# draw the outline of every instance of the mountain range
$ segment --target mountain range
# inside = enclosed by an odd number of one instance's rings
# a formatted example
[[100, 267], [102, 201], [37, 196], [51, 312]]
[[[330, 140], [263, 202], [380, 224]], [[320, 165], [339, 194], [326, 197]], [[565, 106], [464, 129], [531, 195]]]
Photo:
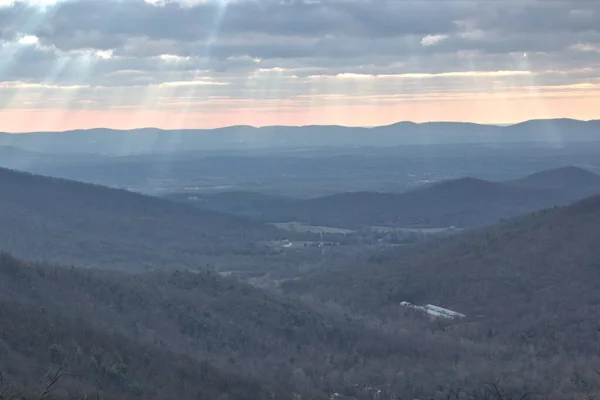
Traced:
[[[277, 229], [250, 219], [114, 189], [0, 169], [0, 247], [19, 256], [0, 253], [0, 394], [10, 388], [25, 398], [38, 398], [45, 386], [38, 384], [66, 366], [68, 374], [53, 394], [57, 400], [79, 398], [163, 399], [167, 398], [287, 400], [345, 398], [363, 400], [410, 398], [449, 398], [457, 387], [470, 393], [487, 381], [500, 382], [508, 390], [537, 392], [551, 400], [594, 396], [600, 346], [596, 325], [600, 315], [598, 239], [600, 234], [600, 196], [592, 196], [565, 207], [556, 207], [444, 238], [333, 260], [279, 284], [272, 293], [203, 269], [206, 255], [230, 256], [240, 252], [256, 258], [263, 250], [251, 243], [279, 236]], [[462, 202], [465, 196], [487, 202], [497, 198], [536, 199], [541, 193], [595, 187], [596, 178], [585, 170], [569, 167], [499, 184], [469, 178], [446, 182], [404, 194], [431, 211], [435, 207], [420, 196], [441, 197], [435, 208]], [[424, 315], [401, 306], [402, 301], [446, 307], [467, 315], [462, 321], [428, 320]], [[359, 192], [335, 201], [339, 206], [354, 205]], [[395, 194], [382, 194], [384, 200], [397, 205]], [[277, 260], [290, 266], [291, 253]], [[450, 199], [458, 183], [463, 190]]]
[[[599, 345], [596, 323], [600, 315], [600, 298], [597, 293], [600, 197], [594, 196], [567, 207], [542, 211], [483, 229], [374, 254], [362, 261], [343, 260], [278, 286], [285, 295], [271, 293], [207, 271], [160, 271], [129, 274], [117, 271], [55, 266], [37, 262], [25, 262], [0, 253], [0, 369], [14, 390], [44, 391], [36, 382], [66, 365], [72, 377], [65, 378], [54, 398], [73, 399], [76, 393], [98, 393], [98, 398], [301, 399], [330, 399], [344, 396], [354, 400], [448, 397], [454, 387], [472, 391], [488, 379], [501, 379], [506, 390], [531, 390], [557, 400], [571, 394], [592, 396], [594, 380]], [[402, 301], [446, 307], [467, 314], [464, 322], [429, 321], [423, 315], [399, 305]], [[74, 247], [62, 247], [62, 252], [78, 254]]]
[[234, 126], [214, 129], [165, 130], [149, 128], [122, 131], [104, 128], [58, 132], [37, 132], [18, 134], [0, 133], [0, 145], [13, 146], [24, 149], [49, 153], [68, 153], [77, 152], [119, 155], [179, 152], [224, 149], [291, 148], [334, 146], [394, 146], [412, 144], [503, 143], [529, 143], [533, 142], [562, 144], [566, 143], [599, 141], [600, 120], [583, 121], [570, 119], [551, 119], [547, 120], [532, 120], [508, 126], [485, 125], [470, 123], [442, 122], [417, 123], [405, 122], [370, 128], [335, 126], [270, 126], [258, 128], [247, 126]]
[[271, 222], [299, 221], [305, 223], [338, 227], [381, 226], [417, 228], [459, 227], [464, 228], [490, 224], [500, 220], [541, 209], [566, 204], [593, 194], [600, 193], [600, 176], [580, 168], [568, 166], [538, 173], [516, 180], [501, 182], [494, 182], [472, 178], [464, 178], [445, 181], [404, 193], [354, 192], [302, 200], [256, 193], [240, 192], [226, 192], [214, 194], [170, 194], [167, 198], [186, 202], [204, 208], [248, 216]]

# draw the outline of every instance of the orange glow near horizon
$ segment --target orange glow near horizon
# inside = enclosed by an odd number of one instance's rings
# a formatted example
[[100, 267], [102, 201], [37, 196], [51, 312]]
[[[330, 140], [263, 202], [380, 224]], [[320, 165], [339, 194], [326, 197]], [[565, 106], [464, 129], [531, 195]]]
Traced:
[[71, 110], [49, 109], [38, 110], [16, 109], [0, 111], [0, 131], [11, 132], [56, 131], [97, 128], [130, 129], [145, 127], [153, 127], [165, 129], [208, 129], [234, 125], [266, 126], [271, 125], [325, 125], [370, 126], [384, 125], [402, 121], [424, 122], [437, 121], [471, 122], [489, 124], [509, 124], [531, 119], [568, 118], [587, 120], [600, 118], [600, 96], [591, 95], [583, 97], [549, 98], [486, 98], [478, 100], [454, 100], [397, 103], [386, 102], [370, 105], [339, 105], [335, 104], [309, 107], [256, 108], [251, 106], [206, 112], [193, 111], [120, 109], [100, 110]]
[[[0, 132], [60, 131], [97, 128], [130, 129], [149, 127], [168, 129], [210, 129], [237, 125], [264, 126], [281, 125], [294, 126], [313, 125], [380, 126], [408, 120], [417, 123], [437, 121], [509, 124], [535, 119], [568, 118], [583, 120], [600, 119], [600, 36], [594, 36], [598, 11], [569, 4], [547, 5], [542, 1], [527, 6], [511, 5], [508, 13], [498, 13], [497, 5], [469, 4], [452, 0], [444, 3], [443, 9], [427, 2], [374, 2], [348, 6], [343, 2], [281, 2], [274, 2], [182, 0], [164, 1], [107, 2], [106, 6], [83, 0], [0, 0], [7, 29], [0, 42]], [[525, 27], [545, 12], [563, 24], [543, 24], [537, 29], [514, 29], [516, 25]], [[278, 21], [263, 18], [267, 9], [277, 14]], [[401, 21], [397, 27], [385, 21]], [[240, 18], [248, 18], [248, 23], [240, 24]], [[115, 17], [115, 24], [103, 23]]]

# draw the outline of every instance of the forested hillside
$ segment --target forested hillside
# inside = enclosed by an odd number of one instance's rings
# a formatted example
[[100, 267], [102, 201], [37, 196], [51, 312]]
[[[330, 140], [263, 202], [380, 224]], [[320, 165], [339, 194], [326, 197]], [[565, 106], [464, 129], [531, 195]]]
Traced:
[[[309, 292], [342, 302], [341, 293], [351, 288], [357, 303], [346, 303], [365, 317], [361, 317], [334, 303], [310, 301], [311, 307], [210, 273], [166, 272], [135, 274], [24, 263], [4, 253], [0, 258], [0, 344], [4, 356], [0, 360], [0, 368], [15, 386], [37, 391], [37, 365], [55, 370], [65, 361], [78, 379], [66, 379], [64, 390], [93, 392], [98, 386], [103, 398], [124, 398], [215, 398], [246, 399], [277, 398], [326, 399], [337, 392], [361, 400], [417, 398], [443, 398], [453, 389], [472, 391], [501, 378], [503, 392], [520, 393], [531, 390], [558, 400], [569, 394], [589, 395], [596, 390], [596, 355], [600, 349], [592, 297], [585, 295], [582, 311], [567, 316], [560, 307], [545, 316], [543, 303], [531, 302], [529, 315], [525, 306], [506, 307], [503, 315], [493, 311], [478, 319], [471, 318], [477, 307], [468, 296], [455, 303], [445, 302], [445, 297], [412, 296], [413, 302], [432, 300], [468, 313], [470, 319], [456, 322], [430, 321], [423, 316], [382, 301], [381, 314], [375, 304], [373, 290], [389, 300], [389, 287], [403, 288], [394, 275], [382, 276], [373, 265], [361, 285], [338, 274], [339, 285], [331, 281], [311, 287]], [[562, 355], [559, 362], [551, 362], [558, 352]], [[544, 330], [547, 326], [557, 328], [550, 333]], [[351, 269], [349, 277], [358, 276]]]
[[[468, 323], [455, 328], [467, 337], [488, 343], [504, 343], [509, 352], [489, 352], [489, 363], [501, 362], [502, 357], [513, 357], [513, 370], [557, 368], [551, 375], [563, 389], [572, 384], [572, 390], [598, 390], [598, 380], [594, 370], [598, 370], [600, 349], [597, 325], [600, 320], [600, 296], [597, 285], [600, 275], [600, 255], [597, 244], [600, 240], [600, 196], [583, 200], [571, 206], [544, 211], [505, 222], [493, 227], [466, 233], [442, 240], [391, 250], [372, 257], [367, 262], [314, 273], [304, 279], [285, 283], [282, 288], [292, 293], [309, 293], [325, 302], [335, 302], [357, 313], [398, 320], [414, 312], [400, 306], [400, 302], [407, 301], [417, 304], [434, 304], [467, 314]], [[538, 383], [547, 380], [540, 375]]]
[[310, 292], [325, 300], [331, 300], [345, 305], [358, 312], [392, 317], [400, 313], [399, 302], [406, 301], [418, 304], [434, 303], [465, 313], [475, 321], [482, 321], [502, 334], [530, 342], [538, 349], [549, 345], [566, 346], [583, 352], [591, 342], [595, 325], [600, 319], [600, 296], [596, 284], [600, 278], [600, 254], [596, 245], [600, 240], [600, 196], [586, 199], [568, 207], [551, 209], [504, 222], [496, 226], [465, 233], [439, 241], [424, 243], [392, 250], [373, 256], [366, 263], [339, 268], [314, 273], [302, 280], [287, 283], [284, 287], [291, 291]]
[[[596, 327], [600, 317], [600, 298], [595, 284], [600, 277], [600, 258], [595, 248], [600, 238], [600, 197], [593, 197], [568, 207], [551, 209], [452, 237], [335, 261], [299, 278], [279, 283], [284, 293], [274, 294], [207, 271], [198, 263], [203, 254], [227, 255], [239, 251], [263, 251], [251, 242], [270, 237], [276, 230], [248, 220], [123, 191], [1, 170], [3, 187], [1, 221], [3, 246], [31, 259], [68, 260], [89, 266], [172, 268], [128, 274], [108, 269], [65, 267], [21, 261], [3, 252], [0, 258], [0, 368], [11, 390], [30, 392], [29, 398], [43, 390], [43, 375], [68, 364], [69, 375], [64, 378], [57, 398], [81, 398], [83, 392], [99, 394], [99, 398], [329, 399], [336, 393], [360, 400], [419, 398], [446, 398], [453, 389], [476, 391], [486, 382], [502, 381], [502, 390], [515, 394], [532, 391], [553, 400], [590, 396], [600, 391], [599, 370], [600, 339]], [[447, 307], [468, 315], [465, 320], [431, 321], [419, 312], [399, 306], [402, 301]], [[496, 194], [485, 181], [459, 180], [467, 189], [485, 187]]]
[[562, 194], [536, 191], [526, 188], [518, 188], [500, 183], [492, 182], [471, 178], [463, 178], [433, 185], [429, 187], [401, 194], [364, 192], [342, 194], [313, 200], [303, 204], [301, 212], [304, 220], [342, 226], [351, 224], [414, 227], [473, 227], [493, 223], [504, 217], [514, 216], [538, 208], [553, 204]]
[[575, 167], [564, 167], [534, 174], [515, 181], [495, 182], [472, 178], [464, 178], [439, 182], [426, 187], [403, 193], [353, 192], [303, 200], [244, 192], [228, 192], [204, 195], [184, 194], [170, 194], [169, 198], [206, 208], [248, 216], [272, 222], [297, 221], [319, 225], [342, 227], [376, 226], [422, 228], [436, 228], [453, 226], [470, 228], [493, 224], [503, 218], [509, 218], [557, 205], [565, 205], [590, 195], [600, 193], [600, 175]]
[[278, 234], [275, 228], [235, 216], [196, 208], [122, 190], [0, 169], [0, 248], [26, 258], [86, 266], [107, 266], [114, 269], [132, 269], [182, 267], [201, 267], [205, 255], [221, 255], [252, 254], [262, 251], [254, 244], [259, 240], [276, 238]]
[[584, 169], [570, 166], [539, 172], [510, 182], [509, 183], [527, 187], [553, 189], [575, 190], [575, 191], [587, 188], [600, 188], [600, 176], [594, 173]]
[[257, 192], [231, 191], [211, 194], [191, 193], [169, 193], [163, 196], [171, 200], [190, 204], [202, 208], [268, 220], [278, 221], [282, 218], [289, 218], [291, 214], [288, 210], [302, 202], [302, 200], [288, 197], [271, 195]]
[[0, 400], [600, 400], [600, 0], [0, 0]]
[[66, 315], [56, 315], [39, 306], [29, 306], [8, 300], [0, 302], [1, 347], [0, 368], [3, 377], [0, 383], [0, 397], [4, 400], [27, 400], [50, 399], [57, 400], [78, 399], [192, 399], [247, 399], [266, 400], [276, 398], [291, 398], [290, 393], [273, 391], [250, 379], [218, 371], [207, 363], [154, 346], [143, 344], [117, 333], [97, 329], [80, 317], [73, 318]]
[[[90, 372], [86, 364], [97, 352], [104, 353], [113, 370], [106, 372], [127, 386], [139, 384], [154, 394], [161, 387], [149, 378], [152, 371], [140, 364], [147, 358], [144, 354], [145, 345], [165, 354], [165, 360], [181, 358], [180, 363], [207, 362], [225, 372], [225, 378], [215, 373], [216, 388], [220, 379], [234, 379], [234, 386], [223, 391], [236, 391], [236, 385], [250, 385], [258, 395], [260, 386], [251, 386], [253, 381], [288, 394], [297, 391], [315, 399], [324, 398], [332, 390], [351, 389], [353, 384], [368, 383], [371, 374], [377, 372], [377, 363], [408, 350], [408, 345], [375, 330], [368, 330], [356, 322], [347, 321], [342, 317], [326, 316], [298, 303], [275, 296], [250, 286], [207, 273], [176, 272], [127, 275], [112, 271], [56, 267], [33, 263], [23, 263], [4, 253], [0, 258], [0, 302], [6, 312], [41, 313], [45, 318], [26, 317], [21, 326], [21, 319], [1, 318], [1, 332], [15, 331], [4, 343], [6, 351], [14, 354], [15, 360], [23, 357], [23, 368], [16, 370], [8, 362], [0, 365], [5, 371], [22, 376], [35, 363], [43, 365], [66, 357], [72, 367]], [[106, 350], [93, 339], [100, 335], [107, 335]], [[168, 376], [174, 365], [163, 365], [160, 373]], [[36, 350], [33, 354], [27, 350], [29, 340]], [[110, 391], [113, 381], [108, 380], [103, 387]], [[27, 329], [34, 329], [37, 336], [27, 336]], [[235, 381], [237, 375], [244, 375], [246, 380]], [[190, 372], [184, 379], [197, 379]], [[60, 325], [60, 331], [54, 332], [54, 325]]]
[[[167, 272], [133, 275], [89, 269], [65, 268], [21, 262], [3, 253], [0, 259], [0, 341], [3, 356], [0, 360], [0, 369], [13, 387], [21, 387], [36, 393], [41, 389], [35, 382], [44, 374], [35, 367], [56, 369], [65, 362], [76, 377], [65, 379], [59, 388], [75, 393], [100, 391], [102, 399], [119, 398], [326, 399], [337, 393], [363, 400], [417, 398], [435, 398], [447, 395], [451, 389], [475, 390], [501, 377], [503, 390], [516, 393], [533, 388], [558, 400], [566, 393], [591, 393], [592, 387], [582, 387], [568, 381], [555, 381], [551, 378], [558, 374], [569, 375], [574, 363], [548, 364], [544, 358], [532, 363], [532, 353], [522, 352], [532, 344], [507, 345], [504, 337], [489, 336], [486, 325], [432, 323], [419, 315], [398, 313], [394, 319], [355, 318], [335, 306], [320, 305], [323, 312], [208, 273]], [[595, 350], [593, 329], [588, 338], [589, 350]]]

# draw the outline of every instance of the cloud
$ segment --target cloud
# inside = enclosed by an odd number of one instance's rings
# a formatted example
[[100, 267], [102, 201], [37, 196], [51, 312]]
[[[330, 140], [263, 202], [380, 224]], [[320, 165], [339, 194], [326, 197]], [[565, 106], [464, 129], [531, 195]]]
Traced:
[[218, 82], [207, 80], [190, 80], [186, 81], [179, 81], [163, 82], [157, 85], [160, 87], [172, 87], [193, 86], [223, 86], [230, 84], [227, 82]]
[[357, 101], [399, 94], [413, 96], [457, 96], [461, 93], [498, 94], [543, 87], [569, 87], [569, 91], [595, 90], [600, 69], [600, 2], [582, 0], [469, 1], [324, 0], [318, 1], [288, 0], [202, 0], [194, 1], [102, 0], [12, 1], [0, 0], [0, 94], [4, 107], [17, 108], [43, 107], [88, 108], [136, 107], [140, 108], [181, 107], [182, 102], [204, 110], [224, 106], [216, 97], [225, 98], [230, 108], [248, 100], [272, 109], [274, 103], [306, 107], [310, 96], [348, 102], [351, 96]]
[[435, 34], [437, 35], [427, 35], [422, 38], [420, 42], [423, 46], [430, 46], [435, 45], [449, 38], [449, 36], [447, 35], [439, 35]]
[[570, 46], [569, 49], [579, 52], [587, 52], [600, 53], [600, 45], [596, 44], [586, 43], [578, 43]]
[[375, 75], [363, 74], [345, 73], [334, 75], [317, 75], [309, 76], [310, 79], [321, 78], [355, 79], [373, 79], [377, 78], [392, 79], [421, 79], [434, 78], [457, 77], [467, 78], [476, 77], [497, 77], [520, 76], [528, 76], [534, 74], [530, 71], [461, 71], [457, 72], [429, 73], [416, 73]]

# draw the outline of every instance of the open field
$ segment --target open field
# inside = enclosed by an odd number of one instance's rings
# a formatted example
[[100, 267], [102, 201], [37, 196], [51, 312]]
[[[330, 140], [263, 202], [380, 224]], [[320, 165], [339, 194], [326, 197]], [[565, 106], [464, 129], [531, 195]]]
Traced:
[[396, 232], [405, 233], [433, 234], [448, 233], [452, 232], [457, 233], [461, 231], [461, 228], [449, 227], [420, 228], [389, 227], [381, 226], [373, 226], [370, 228], [377, 232], [384, 233]]
[[350, 234], [356, 232], [353, 230], [333, 227], [309, 225], [301, 222], [282, 222], [280, 223], [271, 223], [275, 226], [280, 229], [291, 231], [304, 233], [329, 234]]

